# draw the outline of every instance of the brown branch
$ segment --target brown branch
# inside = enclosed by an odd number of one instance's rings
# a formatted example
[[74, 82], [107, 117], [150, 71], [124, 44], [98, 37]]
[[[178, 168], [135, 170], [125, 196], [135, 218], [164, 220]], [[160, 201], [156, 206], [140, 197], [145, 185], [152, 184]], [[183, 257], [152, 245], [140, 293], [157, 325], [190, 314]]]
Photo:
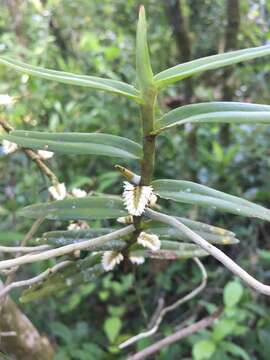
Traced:
[[[49, 178], [53, 185], [58, 185], [59, 181], [57, 177], [54, 173], [44, 162], [36, 152], [31, 149], [26, 148], [22, 148], [23, 151], [30, 160], [35, 162], [38, 167], [43, 174], [47, 177]], [[5, 120], [4, 119], [0, 119], [0, 124], [4, 130], [8, 133], [14, 130], [10, 124]]]
[[191, 335], [194, 333], [212, 325], [221, 313], [221, 309], [213, 314], [191, 325], [179, 330], [176, 332], [168, 336], [137, 353], [128, 357], [128, 360], [141, 360], [146, 358], [158, 352], [165, 347], [171, 344]]

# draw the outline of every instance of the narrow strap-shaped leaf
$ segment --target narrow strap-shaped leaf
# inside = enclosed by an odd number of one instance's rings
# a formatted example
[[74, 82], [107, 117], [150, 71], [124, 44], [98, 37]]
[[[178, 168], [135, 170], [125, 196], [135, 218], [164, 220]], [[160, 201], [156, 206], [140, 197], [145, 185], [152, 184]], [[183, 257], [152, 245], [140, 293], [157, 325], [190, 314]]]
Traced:
[[68, 84], [82, 86], [104, 91], [115, 93], [121, 95], [126, 96], [139, 102], [139, 92], [132, 86], [123, 82], [115, 80], [102, 78], [91, 76], [79, 75], [71, 73], [47, 69], [40, 67], [32, 65], [19, 61], [11, 59], [7, 57], [0, 57], [0, 63], [12, 68], [18, 71], [41, 78], [42, 78]]
[[241, 123], [262, 124], [270, 124], [270, 106], [268, 105], [255, 104], [232, 102], [210, 102], [206, 103], [202, 103], [187, 105], [177, 108], [167, 113], [155, 122], [155, 128], [160, 131], [173, 126], [186, 124], [187, 123]]
[[141, 256], [147, 258], [152, 258], [164, 260], [168, 260], [187, 259], [197, 257], [203, 257], [208, 255], [208, 253], [195, 244], [187, 243], [181, 243], [173, 241], [167, 241], [161, 240], [161, 249], [156, 251], [137, 249], [132, 249], [131, 253], [133, 257], [134, 256]]
[[[149, 228], [147, 228], [147, 231], [157, 235], [162, 239], [174, 240], [181, 241], [190, 241], [188, 237], [183, 233], [181, 234], [173, 228], [166, 225], [163, 225], [159, 223], [149, 223]], [[222, 235], [200, 230], [196, 230], [194, 231], [210, 243], [212, 243], [222, 245], [228, 245], [235, 244], [239, 243], [239, 240], [234, 236], [230, 234]]]
[[208, 256], [208, 253], [198, 247], [190, 250], [172, 250], [160, 249], [162, 250], [148, 252], [147, 256], [151, 258], [163, 260], [174, 260], [181, 259], [183, 260], [192, 258], [197, 257], [203, 257]]
[[24, 291], [20, 299], [22, 303], [33, 301], [53, 295], [57, 295], [61, 291], [65, 291], [72, 288], [80, 286], [81, 284], [96, 280], [104, 271], [101, 265], [99, 264], [100, 260], [100, 256], [98, 255], [94, 256], [90, 255], [84, 259], [74, 262], [70, 264], [61, 270], [57, 272], [52, 274], [47, 278], [41, 282], [34, 285]]
[[[82, 230], [76, 230], [56, 231], [48, 232], [43, 234], [42, 237], [35, 240], [35, 243], [42, 244], [46, 244], [51, 245], [55, 247], [63, 246], [84, 241], [104, 235], [116, 230], [111, 228], [100, 228], [94, 229], [90, 229]], [[125, 245], [125, 241], [119, 240], [113, 240], [103, 245], [99, 245], [94, 248], [91, 248], [91, 251], [101, 251], [117, 249], [121, 249]]]
[[185, 203], [194, 204], [211, 207], [215, 209], [239, 215], [258, 218], [270, 221], [270, 210], [241, 198], [221, 192], [212, 188], [188, 181], [178, 180], [157, 180], [152, 183], [154, 190], [159, 196], [163, 198]]
[[120, 216], [125, 216], [128, 214], [124, 209], [122, 199], [115, 196], [103, 195], [105, 196], [93, 196], [95, 195], [84, 198], [67, 199], [56, 201], [49, 203], [31, 205], [20, 210], [19, 214], [26, 217], [34, 219], [42, 217], [51, 220], [80, 220], [103, 219], [116, 218]]
[[181, 64], [180, 64], [161, 72], [154, 76], [154, 79], [158, 87], [163, 87], [185, 78], [189, 77], [207, 70], [215, 69], [233, 64], [244, 61], [268, 55], [270, 54], [270, 46], [268, 45], [263, 46], [239, 50], [210, 56], [198, 59]]
[[126, 138], [121, 137], [108, 134], [96, 133], [52, 133], [16, 130], [9, 133], [0, 135], [0, 138], [4, 138], [21, 146], [35, 149], [39, 149], [68, 154], [97, 155], [113, 157], [118, 157], [132, 159], [140, 158], [142, 155], [142, 149], [140, 145]]
[[149, 52], [147, 42], [147, 26], [144, 6], [140, 6], [139, 17], [137, 28], [136, 41], [136, 66], [138, 82], [142, 91], [146, 89], [153, 84], [153, 74], [151, 66]]
[[[201, 222], [181, 217], [174, 217], [177, 219], [182, 222], [191, 229], [197, 232], [202, 232], [209, 233], [215, 235], [219, 235], [227, 237], [235, 237], [235, 233], [226, 229], [211, 225]], [[147, 229], [150, 227], [154, 227], [152, 228], [159, 227], [168, 227], [168, 225], [157, 222], [152, 220], [148, 220], [148, 221], [142, 223], [143, 229]]]
[[175, 250], [179, 252], [179, 253], [183, 252], [182, 253], [193, 251], [201, 251], [202, 254], [207, 255], [207, 253], [198, 246], [198, 245], [190, 243], [180, 243], [175, 241], [163, 240], [161, 242], [161, 249], [164, 250]]
[[48, 240], [49, 241], [52, 239], [61, 239], [61, 238], [77, 240], [78, 239], [84, 238], [86, 239], [98, 237], [109, 233], [115, 230], [116, 229], [110, 228], [88, 228], [90, 229], [69, 230], [62, 230], [46, 232], [42, 234], [42, 239], [40, 239], [40, 241], [44, 241]]
[[187, 226], [190, 228], [195, 231], [201, 231], [210, 233], [216, 235], [228, 236], [233, 237], [235, 236], [235, 233], [226, 229], [211, 225], [201, 222], [185, 218], [181, 217], [177, 217], [175, 218], [182, 222]]

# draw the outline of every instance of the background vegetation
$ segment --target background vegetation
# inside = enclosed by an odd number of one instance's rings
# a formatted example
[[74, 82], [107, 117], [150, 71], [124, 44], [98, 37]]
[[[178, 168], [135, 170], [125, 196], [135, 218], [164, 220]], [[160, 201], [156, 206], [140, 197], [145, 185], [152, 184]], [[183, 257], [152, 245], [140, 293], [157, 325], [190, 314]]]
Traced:
[[[233, 49], [264, 45], [270, 34], [269, 26], [270, 4], [259, 0], [227, 0], [219, 1], [197, 0], [175, 1], [99, 0], [56, 0], [40, 1], [1, 0], [0, 21], [0, 51], [12, 57], [20, 58], [32, 64], [77, 73], [110, 77], [134, 83], [135, 36], [138, 7], [143, 2], [148, 14], [150, 50], [155, 73], [184, 61]], [[57, 349], [56, 359], [120, 359], [125, 357], [116, 344], [145, 328], [160, 297], [168, 304], [193, 288], [199, 281], [199, 276], [191, 261], [168, 263], [153, 261], [135, 269], [120, 266], [117, 271], [105, 275], [100, 280], [41, 301], [24, 305], [23, 309], [40, 331], [47, 334]], [[183, 130], [172, 130], [158, 140], [159, 156], [156, 177], [192, 180], [270, 207], [269, 166], [269, 127], [245, 125], [231, 126], [188, 126]], [[234, 291], [230, 292], [232, 275], [210, 257], [204, 260], [209, 276], [209, 283], [202, 295], [166, 317], [155, 339], [168, 334], [188, 321], [194, 321], [224, 303], [225, 309], [222, 315], [222, 326], [192, 336], [163, 350], [155, 359], [269, 359], [270, 335], [269, 298], [258, 295], [246, 288], [238, 287], [238, 296], [233, 300]], [[0, 66], [0, 92], [17, 97], [17, 102], [11, 107], [0, 110], [0, 116], [9, 120], [17, 129], [90, 132], [99, 130], [116, 135], [123, 135], [135, 140], [139, 140], [138, 125], [139, 117], [136, 107], [123, 98], [21, 75]], [[218, 100], [233, 100], [269, 104], [269, 58], [263, 58], [221, 70], [209, 72], [170, 88], [158, 99], [162, 108], [168, 109], [187, 103]], [[16, 215], [18, 208], [47, 199], [47, 182], [23, 153], [19, 152], [8, 159], [0, 154], [0, 243], [18, 243], [32, 223]], [[269, 225], [261, 221], [230, 215], [220, 215], [212, 210], [173, 204], [167, 211], [177, 210], [179, 214], [234, 230], [241, 242], [226, 250], [236, 261], [262, 281], [269, 283], [270, 246]], [[55, 171], [68, 188], [81, 187], [88, 191], [120, 192], [122, 180], [109, 158], [57, 155], [50, 162]], [[24, 278], [46, 269], [48, 264], [34, 264], [20, 272], [19, 277]], [[64, 229], [67, 224], [45, 222], [40, 230]], [[132, 349], [137, 351], [154, 340], [147, 338]], [[15, 292], [13, 297], [17, 301], [19, 294]]]

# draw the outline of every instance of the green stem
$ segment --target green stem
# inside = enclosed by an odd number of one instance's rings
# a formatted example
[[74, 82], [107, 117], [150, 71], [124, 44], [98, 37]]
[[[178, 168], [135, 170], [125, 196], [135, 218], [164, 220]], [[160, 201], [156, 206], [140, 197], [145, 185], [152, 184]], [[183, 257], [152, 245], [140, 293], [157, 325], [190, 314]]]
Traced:
[[[157, 89], [153, 86], [149, 86], [148, 90], [142, 91], [143, 95], [143, 102], [140, 107], [141, 121], [142, 125], [143, 137], [143, 158], [141, 164], [141, 177], [140, 186], [149, 186], [151, 182], [153, 176], [155, 163], [155, 141], [156, 135], [152, 133], [154, 129], [155, 113], [154, 115], [157, 93]], [[141, 216], [137, 217], [133, 216], [135, 229], [138, 235], [141, 230], [141, 222], [142, 218]]]
[[144, 102], [141, 106], [140, 113], [141, 111], [141, 117], [143, 132], [143, 157], [141, 167], [141, 185], [146, 186], [150, 185], [154, 171], [155, 159], [155, 137], [152, 133], [154, 129], [154, 124], [155, 118], [154, 111], [156, 100], [157, 92], [155, 87], [150, 87], [144, 94]]

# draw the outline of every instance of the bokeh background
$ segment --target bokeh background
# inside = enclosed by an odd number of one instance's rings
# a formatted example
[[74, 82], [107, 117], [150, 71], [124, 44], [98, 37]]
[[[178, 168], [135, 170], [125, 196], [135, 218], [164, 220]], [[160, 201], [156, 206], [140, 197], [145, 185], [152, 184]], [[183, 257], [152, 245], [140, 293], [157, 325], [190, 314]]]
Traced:
[[[47, 0], [0, 0], [0, 53], [37, 65], [82, 74], [110, 77], [135, 84], [135, 38], [138, 9], [141, 2], [145, 5], [148, 19], [149, 41], [153, 70], [157, 72], [181, 62], [230, 50], [263, 45], [270, 39], [270, 3], [266, 0], [167, 0], [138, 1], [134, 0]], [[159, 299], [163, 298], [168, 305], [198, 284], [199, 274], [190, 260], [172, 263], [153, 261], [135, 269], [120, 267], [117, 271], [107, 274], [95, 283], [89, 283], [34, 303], [19, 305], [39, 330], [50, 338], [56, 349], [56, 359], [123, 359], [127, 354], [119, 351], [116, 345], [120, 340], [145, 328]], [[219, 125], [211, 124], [170, 130], [158, 142], [158, 156], [155, 177], [192, 180], [270, 207], [269, 173], [270, 169], [269, 127], [245, 125]], [[140, 121], [137, 107], [126, 99], [85, 88], [59, 84], [17, 73], [0, 66], [0, 93], [17, 97], [14, 106], [0, 109], [0, 116], [7, 119], [17, 129], [84, 132], [103, 131], [140, 141]], [[159, 97], [160, 113], [188, 103], [208, 101], [229, 100], [269, 104], [270, 61], [267, 57], [215, 71], [208, 72], [170, 87]], [[270, 337], [269, 299], [244, 288], [239, 302], [231, 309], [225, 309], [221, 334], [214, 335], [219, 345], [210, 358], [205, 348], [200, 359], [269, 359]], [[9, 157], [0, 154], [0, 243], [5, 244], [17, 244], [31, 225], [30, 221], [18, 216], [17, 212], [21, 207], [48, 199], [48, 182], [20, 151]], [[225, 249], [237, 262], [263, 282], [270, 283], [270, 247], [269, 226], [266, 222], [218, 213], [210, 209], [163, 203], [168, 211], [224, 227], [235, 232], [241, 243]], [[56, 155], [49, 163], [62, 181], [70, 188], [81, 187], [86, 190], [120, 194], [122, 179], [114, 169], [115, 161], [108, 158]], [[212, 258], [204, 259], [209, 275], [209, 283], [202, 295], [167, 316], [154, 339], [144, 340], [131, 349], [136, 351], [185, 324], [194, 321], [223, 304], [223, 288], [234, 277]], [[196, 343], [213, 335], [213, 330], [207, 330], [164, 349], [155, 359], [194, 359], [192, 352]], [[18, 276], [23, 279], [47, 268], [49, 262], [25, 267]], [[46, 222], [40, 231], [66, 228], [67, 224], [58, 222]], [[13, 292], [13, 298], [18, 302], [19, 292]], [[136, 164], [132, 171], [140, 170]]]

